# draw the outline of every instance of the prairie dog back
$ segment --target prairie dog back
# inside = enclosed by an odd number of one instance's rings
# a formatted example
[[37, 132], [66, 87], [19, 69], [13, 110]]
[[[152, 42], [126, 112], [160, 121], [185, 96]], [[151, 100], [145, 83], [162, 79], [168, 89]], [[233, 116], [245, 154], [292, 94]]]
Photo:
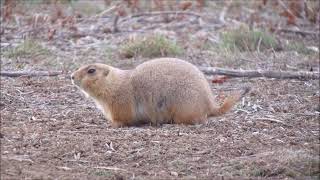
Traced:
[[[145, 107], [144, 112], [138, 110], [139, 116], [146, 117], [150, 119], [153, 124], [172, 123], [181, 123], [192, 124], [204, 121], [207, 115], [209, 114], [211, 106], [214, 106], [213, 97], [209, 85], [202, 72], [193, 65], [192, 64], [182, 60], [173, 58], [159, 58], [161, 59], [152, 60], [139, 65], [132, 73], [131, 81], [133, 89], [134, 96], [138, 107]], [[182, 121], [182, 113], [183, 114], [183, 120]]]

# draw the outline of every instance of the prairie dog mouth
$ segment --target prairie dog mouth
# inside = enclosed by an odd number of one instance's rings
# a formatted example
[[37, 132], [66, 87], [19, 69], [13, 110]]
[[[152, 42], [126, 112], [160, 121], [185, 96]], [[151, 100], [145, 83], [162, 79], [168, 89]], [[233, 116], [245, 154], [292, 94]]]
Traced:
[[75, 80], [75, 77], [73, 72], [70, 77], [72, 84], [76, 86], [79, 86], [79, 82]]
[[72, 81], [71, 79], [72, 85], [73, 85], [77, 87], [79, 87], [79, 85], [76, 81], [72, 79]]
[[89, 98], [90, 97], [88, 93], [84, 90], [82, 89], [80, 85], [80, 81], [75, 80], [74, 74], [70, 74], [72, 75], [70, 76], [72, 84], [76, 87], [78, 88], [76, 89], [79, 89], [85, 96], [85, 97]]
[[90, 97], [89, 94], [78, 86], [77, 86], [80, 91], [84, 94], [86, 98], [89, 98]]
[[89, 98], [90, 97], [88, 93], [84, 90], [77, 84], [76, 84], [74, 80], [72, 80], [72, 84], [79, 90], [83, 93], [81, 94], [84, 94], [86, 98]]

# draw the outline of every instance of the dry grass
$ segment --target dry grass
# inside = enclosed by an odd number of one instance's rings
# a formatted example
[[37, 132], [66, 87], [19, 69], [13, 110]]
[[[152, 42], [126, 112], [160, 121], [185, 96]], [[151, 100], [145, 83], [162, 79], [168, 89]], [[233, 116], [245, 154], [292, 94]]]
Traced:
[[120, 48], [120, 56], [122, 56], [127, 58], [138, 57], [136, 56], [145, 57], [153, 57], [172, 56], [176, 56], [182, 53], [183, 49], [175, 42], [174, 41], [169, 39], [163, 35], [157, 34], [152, 34], [145, 37], [139, 36], [125, 42]]
[[5, 51], [3, 55], [8, 58], [27, 58], [34, 57], [40, 55], [49, 55], [50, 53], [50, 52], [47, 48], [43, 47], [40, 43], [34, 40], [29, 39], [25, 39], [22, 43], [18, 44], [17, 46], [7, 50], [8, 51]]
[[93, 3], [89, 1], [70, 1], [69, 4], [72, 9], [77, 12], [81, 12], [83, 15], [88, 16], [94, 15], [98, 14], [104, 10], [105, 10], [105, 6], [103, 2], [104, 1], [100, 1]]
[[278, 47], [277, 41], [276, 41], [275, 37], [268, 33], [262, 31], [256, 30], [248, 30], [248, 29], [244, 27], [240, 27], [239, 29], [227, 31], [227, 32], [222, 33], [222, 42], [221, 47], [234, 51], [262, 51], [270, 49], [277, 49]]
[[223, 167], [219, 173], [222, 175], [234, 176], [251, 177], [272, 177], [276, 176], [281, 177], [290, 177], [294, 178], [311, 177], [315, 179], [319, 177], [320, 173], [319, 168], [320, 162], [317, 154], [312, 154], [308, 151], [302, 150], [283, 149], [281, 150], [271, 151], [258, 154], [253, 155], [255, 156], [242, 157], [234, 159], [228, 162], [227, 165], [223, 165]]
[[294, 51], [300, 54], [309, 55], [315, 54], [319, 52], [316, 52], [312, 50], [307, 48], [306, 45], [301, 42], [291, 41], [289, 42], [288, 43], [285, 48], [286, 48], [286, 50], [290, 51]]

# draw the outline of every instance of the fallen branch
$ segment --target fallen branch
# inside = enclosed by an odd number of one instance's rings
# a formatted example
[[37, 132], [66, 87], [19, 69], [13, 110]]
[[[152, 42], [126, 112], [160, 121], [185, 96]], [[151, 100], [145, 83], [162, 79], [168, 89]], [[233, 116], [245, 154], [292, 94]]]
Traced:
[[57, 166], [56, 168], [58, 169], [68, 171], [73, 169], [65, 166]]
[[278, 4], [280, 4], [280, 5], [285, 11], [285, 12], [289, 13], [291, 17], [297, 18], [297, 16], [289, 9], [291, 8], [288, 8], [282, 0], [278, 0]]
[[[234, 77], [246, 77], [250, 78], [263, 77], [267, 78], [288, 79], [298, 79], [307, 80], [314, 79], [312, 80], [319, 79], [320, 79], [320, 73], [318, 72], [308, 72], [304, 71], [292, 72], [288, 71], [258, 70], [235, 70], [219, 68], [209, 67], [199, 67], [199, 69], [208, 75], [224, 75]], [[29, 77], [50, 76], [57, 76], [62, 74], [62, 72], [58, 71], [20, 71], [15, 72], [7, 71], [2, 71], [1, 73], [0, 71], [0, 76], [11, 77], [17, 77], [24, 76]]]
[[297, 30], [291, 29], [277, 29], [276, 31], [280, 32], [289, 33], [294, 33], [299, 34], [303, 36], [309, 35], [314, 36], [319, 36], [319, 33], [318, 32], [308, 31]]
[[2, 71], [1, 73], [0, 71], [0, 76], [11, 77], [18, 77], [22, 76], [31, 77], [48, 76], [57, 76], [61, 74], [62, 74], [62, 72], [56, 71], [48, 72], [50, 71], [18, 71], [14, 72], [8, 71]]
[[113, 12], [117, 7], [118, 6], [114, 6], [110, 7], [109, 9], [107, 9], [95, 16], [95, 18], [100, 18], [104, 16], [106, 14], [110, 12]]
[[196, 18], [200, 18], [202, 16], [200, 15], [192, 12], [178, 11], [160, 11], [158, 12], [149, 12], [137, 14], [135, 14], [121, 20], [119, 23], [120, 24], [124, 22], [129, 20], [130, 19], [137, 17], [146, 16], [151, 16], [168, 14], [179, 15], [181, 14], [195, 16]]
[[119, 32], [118, 23], [119, 17], [117, 14], [114, 18], [113, 23], [113, 32]]
[[129, 172], [127, 170], [115, 167], [107, 167], [103, 166], [99, 166], [97, 167], [93, 167], [96, 169], [100, 169], [111, 170], [118, 171], [122, 171]]
[[301, 79], [305, 80], [316, 79], [320, 79], [320, 73], [318, 72], [296, 71], [298, 72], [283, 71], [263, 70], [235, 70], [219, 68], [207, 67], [199, 67], [199, 69], [208, 75], [225, 75], [233, 77], [246, 77], [250, 78], [263, 77], [267, 78], [288, 79]]
[[18, 156], [6, 157], [1, 157], [4, 159], [13, 160], [21, 162], [28, 162], [32, 164], [33, 163], [35, 162], [28, 158], [30, 156], [25, 155], [20, 155], [22, 156]]
[[226, 22], [225, 21], [225, 17], [226, 13], [230, 7], [232, 1], [226, 1], [226, 5], [225, 5], [220, 13], [219, 18], [219, 20], [221, 24], [225, 24]]
[[256, 120], [267, 121], [278, 123], [288, 126], [287, 124], [280, 120], [275, 119], [271, 118], [256, 118]]

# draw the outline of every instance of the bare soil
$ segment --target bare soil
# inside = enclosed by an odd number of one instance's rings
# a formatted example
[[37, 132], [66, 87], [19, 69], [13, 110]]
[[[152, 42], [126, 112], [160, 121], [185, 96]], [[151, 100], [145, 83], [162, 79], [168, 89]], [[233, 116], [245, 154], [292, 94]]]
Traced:
[[[1, 54], [1, 70], [63, 70], [65, 74], [55, 77], [21, 77], [15, 78], [1, 77], [1, 179], [204, 179], [227, 178], [236, 179], [240, 177], [251, 179], [319, 179], [319, 129], [320, 93], [318, 80], [303, 81], [297, 80], [232, 78], [221, 84], [212, 84], [212, 90], [219, 102], [227, 95], [249, 85], [252, 91], [228, 113], [219, 117], [209, 118], [206, 124], [189, 126], [168, 124], [158, 127], [145, 126], [141, 127], [112, 128], [108, 122], [90, 99], [88, 99], [71, 84], [70, 73], [82, 65], [94, 62], [101, 62], [125, 69], [132, 68], [148, 58], [137, 58], [127, 59], [118, 57], [115, 53], [119, 44], [132, 35], [132, 33], [102, 34], [103, 39], [90, 36], [80, 38], [76, 43], [58, 35], [51, 41], [45, 40], [47, 31], [41, 32], [34, 38], [51, 52], [47, 54], [34, 54], [25, 57], [9, 58]], [[309, 70], [319, 71], [319, 54], [307, 55], [291, 51], [238, 52], [233, 54], [229, 52], [212, 52], [208, 50], [200, 50], [187, 43], [186, 52], [178, 57], [200, 66], [207, 65], [238, 69]], [[1, 38], [2, 53], [6, 51], [16, 44], [22, 41], [21, 36], [22, 29], [16, 28], [10, 29], [8, 24], [4, 24], [5, 33]], [[298, 39], [314, 47], [319, 41], [319, 36], [301, 36], [297, 34], [278, 34], [281, 40]], [[92, 22], [79, 22], [79, 27], [89, 27], [103, 21], [96, 20]], [[194, 29], [185, 36], [197, 33], [198, 29]], [[209, 81], [215, 77], [208, 77]]]

